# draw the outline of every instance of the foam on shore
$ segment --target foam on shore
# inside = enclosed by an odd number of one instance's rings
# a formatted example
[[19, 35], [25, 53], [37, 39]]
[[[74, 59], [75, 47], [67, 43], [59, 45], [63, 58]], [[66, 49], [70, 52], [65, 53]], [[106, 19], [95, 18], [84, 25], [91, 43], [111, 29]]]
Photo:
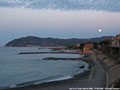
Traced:
[[[61, 81], [68, 80], [74, 78], [75, 75], [71, 76], [69, 75], [67, 76], [62, 76], [49, 78], [41, 80], [39, 80], [28, 82], [23, 83], [14, 85], [11, 85], [7, 87], [2, 88], [4, 89], [8, 89], [22, 87], [34, 85], [37, 85], [45, 83], [53, 82], [57, 81]], [[81, 74], [89, 70], [88, 67], [88, 65], [86, 65], [84, 69], [80, 72], [79, 71], [77, 75]]]
[[[54, 79], [50, 79], [42, 82], [43, 83], [45, 83], [57, 81], [67, 80], [73, 78], [75, 76], [62, 76], [64, 77], [59, 77]], [[35, 82], [37, 83], [33, 83], [36, 84], [42, 84], [39, 82]]]

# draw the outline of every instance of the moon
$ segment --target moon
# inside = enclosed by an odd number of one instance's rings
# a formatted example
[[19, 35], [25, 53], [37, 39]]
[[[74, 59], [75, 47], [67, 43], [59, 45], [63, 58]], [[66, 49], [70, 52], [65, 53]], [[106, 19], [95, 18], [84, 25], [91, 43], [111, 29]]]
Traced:
[[99, 29], [98, 32], [102, 32], [102, 29]]

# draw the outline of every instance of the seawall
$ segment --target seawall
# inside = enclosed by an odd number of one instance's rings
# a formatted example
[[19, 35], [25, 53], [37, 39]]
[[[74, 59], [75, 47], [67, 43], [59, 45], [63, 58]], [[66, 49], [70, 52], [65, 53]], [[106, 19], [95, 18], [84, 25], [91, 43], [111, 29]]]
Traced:
[[101, 52], [96, 51], [95, 53], [96, 57], [96, 58], [102, 65], [106, 71], [107, 77], [107, 82], [106, 87], [109, 88], [114, 88], [114, 86], [116, 83], [120, 78], [120, 73], [119, 75], [120, 69], [120, 64], [118, 64], [118, 63], [115, 59], [111, 58], [109, 58], [109, 57], [105, 55]]

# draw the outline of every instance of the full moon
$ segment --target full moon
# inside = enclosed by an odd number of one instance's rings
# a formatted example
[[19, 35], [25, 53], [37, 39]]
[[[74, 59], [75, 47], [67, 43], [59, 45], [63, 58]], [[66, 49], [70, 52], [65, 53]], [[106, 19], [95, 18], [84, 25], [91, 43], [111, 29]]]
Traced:
[[99, 29], [98, 32], [102, 32], [102, 29]]

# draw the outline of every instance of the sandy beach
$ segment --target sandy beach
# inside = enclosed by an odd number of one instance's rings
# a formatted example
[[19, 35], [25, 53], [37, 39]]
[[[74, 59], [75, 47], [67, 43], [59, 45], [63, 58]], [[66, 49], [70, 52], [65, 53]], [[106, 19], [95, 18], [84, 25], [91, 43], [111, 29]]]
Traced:
[[106, 73], [104, 69], [101, 65], [96, 59], [96, 56], [95, 55], [91, 55], [88, 57], [84, 57], [84, 60], [87, 60], [91, 66], [92, 67], [90, 71], [84, 73], [76, 76], [73, 78], [68, 80], [58, 81], [53, 82], [45, 83], [39, 85], [35, 85], [23, 87], [7, 89], [4, 90], [69, 90], [73, 88], [102, 88], [106, 87]]

